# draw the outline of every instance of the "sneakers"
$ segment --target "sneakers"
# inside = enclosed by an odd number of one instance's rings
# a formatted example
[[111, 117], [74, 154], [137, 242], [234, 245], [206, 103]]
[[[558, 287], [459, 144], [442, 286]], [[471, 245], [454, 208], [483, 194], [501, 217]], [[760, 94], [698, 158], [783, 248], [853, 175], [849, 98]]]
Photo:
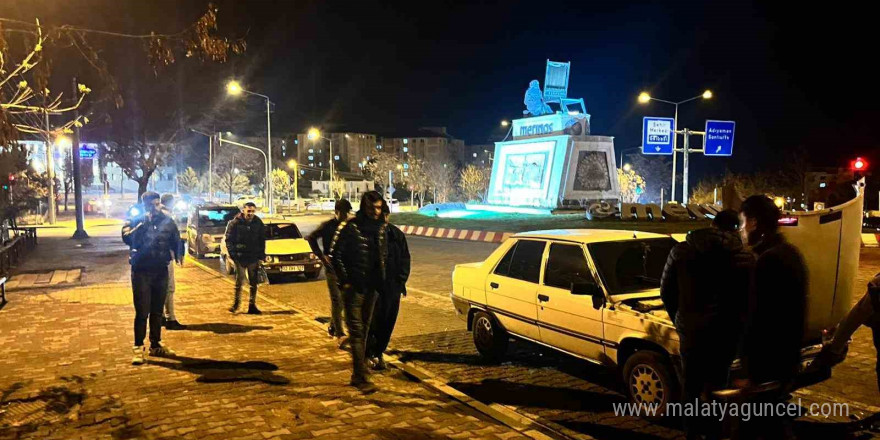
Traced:
[[372, 394], [378, 391], [378, 387], [373, 383], [368, 380], [364, 379], [363, 380], [353, 381], [352, 380], [351, 385], [358, 389], [362, 393], [366, 395]]
[[177, 354], [172, 350], [166, 346], [158, 345], [160, 346], [152, 347], [150, 348], [149, 353], [150, 356], [163, 357], [171, 357]]
[[373, 370], [379, 371], [386, 370], [387, 366], [382, 355], [377, 356], [379, 357], [373, 358], [372, 362], [371, 363]]
[[144, 346], [134, 346], [132, 350], [133, 354], [132, 365], [141, 365], [145, 363], [146, 349]]
[[186, 329], [186, 326], [180, 323], [176, 320], [170, 320], [165, 322], [165, 328], [168, 330], [182, 330]]
[[253, 304], [251, 304], [248, 309], [247, 314], [256, 315], [260, 315], [263, 313]]

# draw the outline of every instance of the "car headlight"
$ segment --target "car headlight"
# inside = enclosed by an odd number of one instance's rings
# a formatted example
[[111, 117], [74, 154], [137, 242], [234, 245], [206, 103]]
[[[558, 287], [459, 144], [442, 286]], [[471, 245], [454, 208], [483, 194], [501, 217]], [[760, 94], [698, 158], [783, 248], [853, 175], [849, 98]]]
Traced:
[[310, 253], [309, 255], [309, 259], [312, 260], [316, 260], [317, 258], [315, 254], [314, 253]]
[[267, 256], [264, 260], [265, 263], [274, 263], [278, 261], [278, 258], [270, 255], [271, 256]]
[[129, 216], [132, 217], [136, 217], [140, 215], [141, 213], [140, 209], [139, 209], [136, 207], [131, 207], [128, 212]]

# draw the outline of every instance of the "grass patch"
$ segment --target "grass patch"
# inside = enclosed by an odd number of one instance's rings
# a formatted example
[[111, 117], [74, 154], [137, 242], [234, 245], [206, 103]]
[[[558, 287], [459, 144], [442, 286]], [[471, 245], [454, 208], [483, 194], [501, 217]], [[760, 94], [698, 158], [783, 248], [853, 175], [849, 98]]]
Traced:
[[414, 213], [401, 213], [393, 214], [391, 220], [394, 224], [402, 225], [504, 232], [516, 232], [551, 229], [599, 229], [632, 230], [660, 233], [683, 233], [693, 230], [710, 226], [709, 221], [664, 222], [660, 221], [624, 221], [612, 219], [608, 220], [586, 220], [583, 214], [538, 215], [518, 214], [507, 214], [488, 212], [479, 212], [464, 218], [441, 218]]

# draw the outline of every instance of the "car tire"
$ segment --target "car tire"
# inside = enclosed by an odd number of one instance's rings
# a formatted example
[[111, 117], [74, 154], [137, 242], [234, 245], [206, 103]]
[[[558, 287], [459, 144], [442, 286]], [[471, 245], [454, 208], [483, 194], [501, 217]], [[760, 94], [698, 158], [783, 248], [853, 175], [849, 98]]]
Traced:
[[305, 275], [306, 279], [311, 280], [317, 279], [319, 277], [320, 273], [320, 271], [316, 271], [314, 272], [306, 272]]
[[678, 401], [679, 391], [679, 384], [667, 356], [652, 350], [640, 350], [631, 355], [627, 360], [623, 369], [623, 383], [630, 402], [636, 404], [658, 405], [655, 415], [645, 417], [651, 419], [660, 419], [665, 412], [668, 403]]
[[509, 340], [509, 336], [506, 330], [502, 328], [496, 319], [489, 314], [483, 311], [479, 311], [474, 315], [472, 323], [472, 331], [473, 339], [476, 349], [484, 359], [490, 362], [497, 363], [501, 361], [505, 356], [507, 351]]

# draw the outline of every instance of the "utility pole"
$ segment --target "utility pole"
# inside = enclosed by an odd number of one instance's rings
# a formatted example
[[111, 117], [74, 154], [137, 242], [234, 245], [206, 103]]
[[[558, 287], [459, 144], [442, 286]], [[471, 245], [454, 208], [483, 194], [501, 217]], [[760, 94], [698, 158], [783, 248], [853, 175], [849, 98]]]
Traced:
[[[49, 180], [48, 197], [48, 220], [49, 224], [54, 225], [57, 220], [56, 213], [57, 205], [56, 207], [55, 182], [54, 147], [51, 133], [48, 109], [44, 113], [45, 117], [46, 133], [46, 137], [47, 171]], [[45, 108], [45, 97], [44, 99], [44, 110]]]
[[[74, 124], [74, 139], [72, 143], [73, 172], [75, 203], [76, 230], [71, 238], [78, 239], [86, 239], [90, 238], [84, 229], [84, 220], [82, 188], [81, 173], [80, 166], [81, 162], [80, 157], [80, 131], [76, 124]], [[77, 102], [78, 96], [78, 84], [75, 76], [72, 81], [74, 102]], [[74, 121], [78, 121], [78, 106], [74, 111]]]

